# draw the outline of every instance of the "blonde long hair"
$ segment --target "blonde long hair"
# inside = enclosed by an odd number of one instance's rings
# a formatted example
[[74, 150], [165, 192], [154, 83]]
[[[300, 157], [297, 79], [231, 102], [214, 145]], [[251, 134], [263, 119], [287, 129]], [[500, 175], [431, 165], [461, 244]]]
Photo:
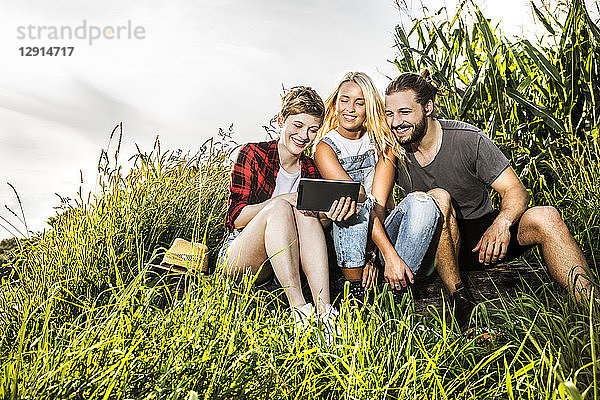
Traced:
[[334, 91], [327, 99], [325, 103], [325, 114], [322, 125], [319, 131], [318, 140], [330, 131], [338, 128], [338, 121], [336, 115], [336, 105], [340, 88], [346, 82], [355, 82], [361, 89], [365, 99], [366, 113], [366, 118], [363, 124], [367, 132], [371, 137], [379, 153], [386, 157], [390, 150], [400, 160], [404, 159], [405, 151], [393, 136], [389, 128], [385, 117], [383, 100], [377, 91], [373, 82], [369, 76], [362, 72], [348, 72], [344, 76]]

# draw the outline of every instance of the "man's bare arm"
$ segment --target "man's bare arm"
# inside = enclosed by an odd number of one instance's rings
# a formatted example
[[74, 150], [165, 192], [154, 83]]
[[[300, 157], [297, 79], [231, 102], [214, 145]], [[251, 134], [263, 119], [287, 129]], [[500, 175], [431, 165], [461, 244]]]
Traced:
[[529, 196], [524, 186], [512, 168], [508, 166], [491, 185], [494, 190], [498, 192], [501, 197], [501, 207], [500, 212], [491, 225], [484, 233], [476, 246], [472, 251], [479, 252], [479, 262], [486, 264], [494, 263], [503, 259], [506, 254], [510, 240], [510, 228], [521, 216], [526, 211], [529, 201]]

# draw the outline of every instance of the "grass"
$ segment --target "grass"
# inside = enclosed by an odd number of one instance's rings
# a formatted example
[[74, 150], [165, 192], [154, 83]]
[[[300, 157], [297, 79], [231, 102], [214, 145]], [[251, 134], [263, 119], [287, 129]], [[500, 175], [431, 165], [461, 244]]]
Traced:
[[489, 316], [498, 321], [495, 325], [504, 335], [492, 345], [455, 334], [442, 319], [417, 317], [408, 298], [401, 305], [393, 306], [387, 292], [381, 293], [372, 307], [357, 308], [345, 302], [342, 308], [342, 334], [332, 347], [324, 346], [315, 330], [297, 336], [281, 302], [269, 294], [253, 292], [248, 281], [241, 285], [234, 285], [222, 278], [204, 279], [189, 278], [190, 290], [164, 310], [155, 306], [160, 289], [144, 287], [141, 275], [125, 286], [111, 290], [107, 303], [80, 307], [78, 313], [69, 322], [54, 324], [52, 316], [54, 309], [63, 299], [53, 293], [33, 310], [30, 305], [25, 307], [18, 337], [4, 363], [0, 389], [6, 399], [16, 393], [22, 398], [193, 398], [193, 393], [205, 399], [261, 398], [552, 398], [560, 384], [591, 388], [590, 338], [599, 339], [592, 322], [596, 318], [577, 311], [568, 301], [561, 309], [551, 293], [546, 304], [541, 297], [527, 292], [514, 299], [503, 299], [501, 307], [486, 310]]
[[[409, 294], [397, 305], [385, 288], [372, 306], [358, 306], [341, 301], [341, 335], [328, 347], [315, 329], [296, 335], [284, 303], [276, 293], [255, 292], [248, 277], [239, 285], [216, 275], [207, 278], [186, 276], [186, 291], [174, 291], [167, 278], [150, 286], [145, 264], [158, 259], [176, 236], [204, 242], [210, 247], [213, 261], [223, 234], [230, 152], [236, 148], [229, 131], [222, 131], [196, 155], [162, 150], [158, 141], [150, 153], [139, 152], [130, 160], [134, 168], [126, 172], [119, 160], [120, 126], [112, 134], [117, 149], [102, 152], [99, 162], [99, 190], [93, 198], [65, 201], [63, 211], [51, 219], [52, 229], [29, 239], [3, 243], [0, 295], [0, 397], [8, 399], [134, 399], [230, 399], [234, 398], [427, 399], [599, 399], [600, 303], [593, 301], [590, 307], [577, 307], [568, 294], [552, 286], [533, 291], [525, 282], [514, 297], [499, 296], [477, 308], [478, 327], [491, 327], [501, 334], [492, 341], [461, 336], [443, 311], [430, 307], [424, 315], [416, 314]], [[556, 14], [539, 4], [540, 14], [555, 33], [528, 52], [526, 43], [510, 43], [473, 5], [466, 2], [457, 16], [446, 20], [429, 17], [417, 19], [409, 30], [398, 27], [398, 66], [403, 70], [428, 66], [449, 89], [439, 112], [483, 126], [503, 147], [531, 191], [534, 203], [557, 205], [597, 274], [600, 180], [595, 88], [598, 43], [581, 2], [558, 5]], [[577, 93], [560, 92], [553, 69], [563, 86], [574, 80], [564, 65], [576, 61], [588, 63], [591, 69], [577, 75]], [[588, 52], [568, 61], [560, 57], [578, 46]], [[554, 40], [565, 48], [557, 49], [547, 45]], [[518, 89], [521, 97], [509, 95]]]

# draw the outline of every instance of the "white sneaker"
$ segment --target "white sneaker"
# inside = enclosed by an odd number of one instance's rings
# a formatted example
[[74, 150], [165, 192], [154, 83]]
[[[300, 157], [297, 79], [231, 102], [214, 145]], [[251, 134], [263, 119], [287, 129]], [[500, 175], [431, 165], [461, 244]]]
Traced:
[[320, 315], [320, 319], [326, 319], [324, 318], [337, 320], [338, 316], [339, 318], [339, 313], [336, 308], [331, 305], [333, 304], [326, 304], [325, 307], [325, 311], [324, 313]]
[[301, 307], [297, 308], [298, 307], [292, 307], [292, 317], [295, 323], [296, 328], [297, 332], [301, 332], [305, 330], [309, 326], [311, 321], [314, 320], [315, 310], [311, 303], [307, 303]]
[[330, 346], [333, 342], [335, 337], [340, 335], [341, 331], [338, 323], [339, 313], [331, 304], [325, 305], [326, 311], [318, 317], [322, 325], [322, 331], [328, 346]]

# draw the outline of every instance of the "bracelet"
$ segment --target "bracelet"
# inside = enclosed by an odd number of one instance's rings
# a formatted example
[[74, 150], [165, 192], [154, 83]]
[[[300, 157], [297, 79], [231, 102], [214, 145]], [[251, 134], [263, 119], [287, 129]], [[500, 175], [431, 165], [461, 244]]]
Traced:
[[365, 262], [374, 262], [376, 258], [376, 254], [375, 251], [367, 251], [366, 253]]

